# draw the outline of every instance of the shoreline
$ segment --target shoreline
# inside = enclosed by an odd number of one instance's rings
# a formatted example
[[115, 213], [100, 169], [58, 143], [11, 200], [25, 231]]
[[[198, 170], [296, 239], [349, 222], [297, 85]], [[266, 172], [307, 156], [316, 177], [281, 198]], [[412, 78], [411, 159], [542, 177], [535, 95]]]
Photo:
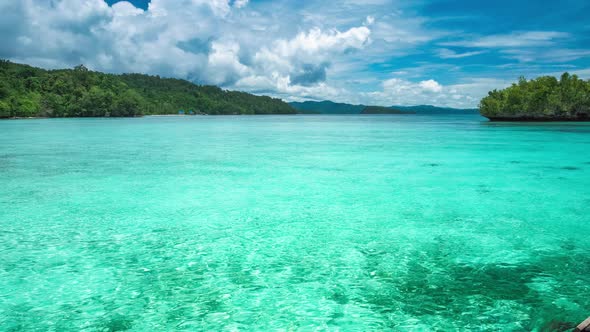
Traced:
[[98, 116], [92, 117], [84, 116], [62, 117], [1, 117], [0, 121], [7, 120], [22, 120], [45, 119], [98, 119], [109, 118], [113, 119], [124, 118], [132, 118], [155, 117], [187, 117], [210, 116], [266, 116], [279, 115], [283, 116], [296, 115], [302, 115], [298, 113], [276, 113], [274, 114], [213, 114], [215, 115], [209, 114], [181, 115], [177, 114], [152, 114], [137, 116], [108, 116], [110, 117], [102, 116]]
[[486, 117], [492, 122], [590, 122], [590, 118], [549, 118], [527, 117]]

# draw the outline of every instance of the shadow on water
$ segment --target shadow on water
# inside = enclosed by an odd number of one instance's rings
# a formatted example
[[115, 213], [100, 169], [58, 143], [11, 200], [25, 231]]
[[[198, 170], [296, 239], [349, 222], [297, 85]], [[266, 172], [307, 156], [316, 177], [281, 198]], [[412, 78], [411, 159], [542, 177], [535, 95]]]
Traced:
[[[366, 269], [373, 277], [373, 282], [365, 284], [359, 298], [352, 298], [382, 315], [390, 328], [400, 328], [391, 314], [400, 312], [426, 323], [437, 317], [454, 322], [457, 326], [470, 327], [503, 324], [517, 324], [526, 330], [559, 331], [572, 328], [581, 317], [575, 316], [576, 309], [590, 307], [590, 299], [580, 300], [580, 295], [588, 291], [590, 287], [590, 255], [576, 248], [575, 244], [565, 242], [560, 253], [538, 253], [535, 259], [525, 263], [511, 264], [471, 264], [458, 262], [446, 247], [443, 239], [429, 249], [413, 253], [413, 259], [407, 262], [403, 273], [393, 272], [387, 268], [387, 253], [373, 254], [363, 251], [367, 264]], [[348, 294], [340, 294], [339, 298], [350, 298]], [[520, 315], [521, 321], [510, 321]], [[508, 309], [511, 315], [505, 314]]]
[[[61, 330], [76, 330], [71, 324], [85, 318], [84, 312], [89, 306], [105, 313], [91, 322], [99, 331], [122, 331], [136, 328], [142, 324], [137, 312], [125, 313], [125, 300], [131, 296], [142, 311], [152, 310], [155, 302], [161, 305], [158, 309], [165, 310], [165, 325], [169, 327], [178, 326], [189, 320], [198, 321], [220, 314], [234, 314], [240, 310], [224, 294], [235, 291], [246, 292], [255, 298], [268, 287], [251, 273], [253, 269], [260, 269], [267, 274], [291, 268], [293, 273], [289, 285], [293, 289], [314, 283], [324, 283], [325, 298], [340, 308], [347, 305], [365, 308], [381, 318], [381, 328], [398, 330], [403, 328], [400, 317], [410, 318], [433, 326], [442, 321], [467, 329], [481, 330], [483, 326], [507, 326], [522, 330], [557, 331], [572, 327], [574, 323], [583, 318], [576, 316], [582, 308], [590, 308], [590, 298], [582, 296], [590, 291], [590, 255], [573, 241], [561, 243], [557, 251], [536, 251], [526, 262], [512, 263], [466, 262], [458, 259], [458, 250], [464, 246], [455, 239], [438, 236], [433, 241], [402, 252], [396, 245], [357, 247], [358, 255], [363, 258], [361, 265], [363, 275], [358, 277], [354, 286], [341, 284], [330, 276], [313, 274], [321, 268], [316, 262], [303, 263], [296, 255], [290, 259], [276, 260], [281, 266], [253, 266], [239, 250], [209, 261], [193, 258], [193, 262], [180, 267], [173, 257], [176, 253], [167, 250], [164, 230], [156, 229], [158, 236], [145, 236], [140, 239], [141, 247], [150, 249], [128, 251], [126, 244], [109, 241], [79, 242], [81, 255], [67, 262], [73, 271], [85, 270], [84, 256], [103, 257], [94, 268], [105, 271], [114, 265], [127, 272], [118, 298], [106, 295], [83, 297], [77, 308], [63, 307], [64, 318], [53, 316]], [[44, 323], [37, 318], [49, 314], [45, 308], [36, 308], [32, 305], [14, 304], [7, 312], [8, 330], [26, 330]], [[337, 310], [331, 314], [330, 325], [338, 326], [346, 314]], [[54, 267], [48, 264], [38, 273], [49, 273]], [[229, 284], [218, 284], [219, 278], [224, 278]]]
[[581, 168], [580, 167], [570, 166], [563, 166], [565, 167], [561, 167], [561, 169], [566, 170], [572, 171], [581, 170]]

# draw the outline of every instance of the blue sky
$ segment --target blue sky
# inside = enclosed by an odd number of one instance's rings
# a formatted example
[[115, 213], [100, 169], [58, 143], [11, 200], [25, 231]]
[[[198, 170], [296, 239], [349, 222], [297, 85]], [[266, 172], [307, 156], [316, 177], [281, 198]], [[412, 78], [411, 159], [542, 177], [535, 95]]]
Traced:
[[558, 75], [565, 70], [590, 79], [590, 1], [579, 0], [551, 1], [500, 0], [494, 1], [425, 0], [409, 1], [379, 0], [354, 1], [208, 0], [135, 0], [131, 1], [99, 0], [5, 0], [0, 3], [0, 57], [48, 68], [70, 67], [82, 63], [92, 69], [114, 73], [137, 72], [188, 79], [200, 84], [214, 84], [225, 88], [279, 97], [288, 100], [332, 100], [342, 102], [387, 105], [430, 104], [457, 107], [474, 107], [489, 90], [506, 86], [522, 75], [531, 78], [543, 75]]

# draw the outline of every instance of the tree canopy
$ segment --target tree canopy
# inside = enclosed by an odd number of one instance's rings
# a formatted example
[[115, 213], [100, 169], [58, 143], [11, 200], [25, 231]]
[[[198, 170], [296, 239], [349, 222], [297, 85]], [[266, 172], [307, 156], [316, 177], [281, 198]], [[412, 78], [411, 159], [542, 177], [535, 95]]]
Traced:
[[116, 75], [91, 71], [81, 64], [73, 69], [47, 70], [0, 60], [0, 117], [96, 117], [111, 116], [115, 117], [163, 114], [176, 114], [181, 110], [198, 114], [295, 114], [295, 110], [282, 100], [263, 96], [257, 96], [243, 92], [229, 91], [213, 86], [200, 86], [184, 80], [165, 78], [140, 74], [130, 74]]
[[590, 81], [585, 81], [565, 72], [560, 79], [550, 76], [545, 76], [530, 80], [521, 77], [518, 82], [503, 90], [494, 90], [481, 100], [479, 107], [482, 115], [491, 119], [557, 120], [590, 120]]

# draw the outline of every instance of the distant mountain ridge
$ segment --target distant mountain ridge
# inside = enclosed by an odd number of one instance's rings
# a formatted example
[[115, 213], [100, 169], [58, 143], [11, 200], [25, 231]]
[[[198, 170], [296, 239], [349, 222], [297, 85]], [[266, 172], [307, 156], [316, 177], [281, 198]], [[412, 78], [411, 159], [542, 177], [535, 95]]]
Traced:
[[364, 107], [360, 114], [416, 114], [416, 113], [412, 111], [402, 110], [390, 107], [374, 106], [367, 106], [365, 107]]
[[313, 101], [298, 102], [294, 102], [288, 103], [300, 113], [321, 114], [360, 114], [366, 106], [364, 105], [355, 105], [343, 103], [336, 103], [328, 100], [319, 102]]
[[[362, 112], [368, 107], [374, 107], [371, 105], [358, 105], [342, 103], [336, 103], [328, 100], [318, 102], [314, 101], [296, 102], [290, 102], [289, 104], [300, 113], [307, 114], [377, 114], [374, 112]], [[379, 114], [435, 114], [478, 114], [478, 109], [461, 109], [446, 107], [440, 107], [429, 105], [417, 105], [415, 106], [396, 106], [386, 107], [392, 109], [392, 112], [385, 112], [383, 109], [384, 107], [380, 107]]]
[[415, 106], [393, 106], [391, 107], [403, 111], [408, 111], [413, 112], [417, 114], [479, 114], [479, 110], [477, 108], [469, 109], [462, 109], [446, 107], [441, 107], [429, 105], [417, 105]]

